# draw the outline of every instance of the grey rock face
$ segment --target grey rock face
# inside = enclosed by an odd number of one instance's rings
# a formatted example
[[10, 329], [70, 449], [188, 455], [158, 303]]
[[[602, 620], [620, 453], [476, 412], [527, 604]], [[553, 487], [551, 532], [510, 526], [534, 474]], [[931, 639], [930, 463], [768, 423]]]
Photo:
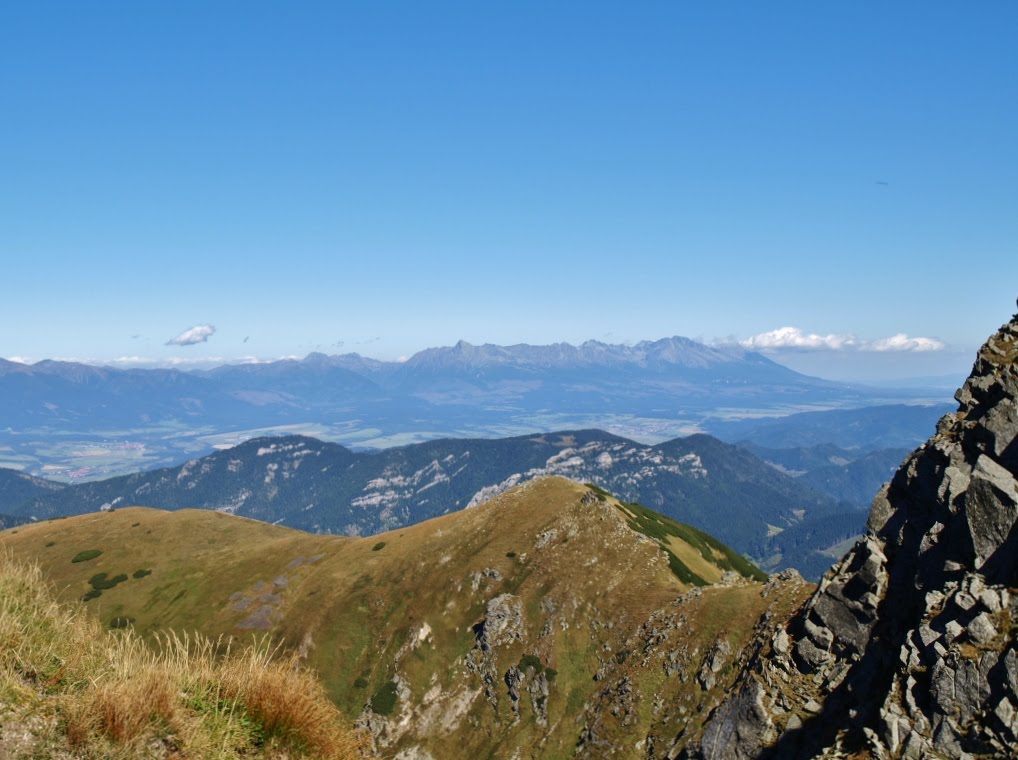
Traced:
[[706, 691], [712, 689], [716, 682], [716, 677], [731, 656], [731, 647], [726, 639], [721, 638], [712, 646], [703, 662], [697, 678], [702, 688]]
[[478, 635], [478, 642], [482, 650], [486, 652], [496, 647], [514, 640], [521, 640], [522, 634], [522, 603], [519, 597], [509, 594], [502, 594], [492, 599], [487, 603], [485, 617]]
[[542, 672], [529, 679], [527, 688], [535, 715], [536, 722], [541, 726], [548, 726], [548, 720], [547, 703], [550, 692], [550, 685], [546, 674]]
[[770, 712], [764, 703], [764, 688], [754, 678], [749, 678], [739, 692], [722, 704], [706, 728], [702, 742], [700, 756], [707, 760], [748, 760], [757, 756], [760, 748], [773, 739], [775, 733], [773, 724], [770, 719]]
[[[523, 640], [523, 611], [521, 598], [510, 594], [502, 594], [487, 601], [484, 619], [474, 627], [476, 644], [467, 655], [465, 660], [466, 668], [480, 678], [487, 701], [497, 712], [498, 704], [498, 677], [497, 648], [511, 642]], [[510, 702], [514, 715], [518, 715], [519, 707], [521, 673], [513, 666], [503, 679], [508, 687]]]
[[518, 667], [512, 665], [507, 672], [504, 679], [507, 686], [510, 699], [510, 706], [515, 720], [519, 720], [520, 710], [519, 703], [521, 695], [520, 691], [520, 687], [524, 677]]
[[956, 395], [960, 408], [940, 421], [935, 435], [905, 461], [888, 486], [874, 500], [865, 537], [826, 575], [807, 604], [771, 642], [763, 642], [740, 677], [741, 688], [711, 715], [698, 742], [686, 746], [688, 758], [780, 758], [847, 757], [855, 753], [881, 758], [1018, 757], [1018, 652], [1011, 622], [1018, 616], [1018, 450], [1018, 316], [991, 337], [978, 354], [971, 376]]

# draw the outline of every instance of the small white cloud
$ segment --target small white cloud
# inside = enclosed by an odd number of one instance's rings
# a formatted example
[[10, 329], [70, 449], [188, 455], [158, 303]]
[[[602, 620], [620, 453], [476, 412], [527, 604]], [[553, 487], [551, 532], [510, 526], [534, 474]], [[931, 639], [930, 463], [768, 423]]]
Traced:
[[218, 365], [227, 363], [229, 361], [226, 357], [220, 356], [192, 357], [182, 356], [178, 357], [174, 356], [161, 360], [164, 364], [171, 367], [184, 366]]
[[911, 338], [902, 332], [893, 336], [872, 342], [869, 346], [869, 350], [880, 352], [896, 351], [915, 352], [925, 352], [942, 350], [946, 347], [942, 341], [932, 338], [921, 337]]
[[216, 356], [206, 357], [159, 357], [161, 358], [126, 355], [114, 358], [86, 359], [74, 360], [91, 365], [134, 368], [162, 368], [182, 366], [193, 366], [197, 367], [205, 365], [214, 366], [225, 362], [225, 358]]
[[198, 325], [183, 332], [166, 342], [166, 345], [187, 346], [207, 342], [209, 338], [216, 332], [216, 328], [211, 325]]
[[124, 365], [142, 365], [152, 363], [153, 360], [145, 357], [137, 356], [122, 356], [110, 360], [110, 363]]
[[806, 332], [799, 328], [788, 326], [753, 336], [738, 343], [745, 348], [762, 351], [791, 350], [869, 351], [876, 352], [925, 352], [942, 350], [947, 347], [941, 340], [925, 337], [910, 337], [903, 333], [872, 341], [866, 341], [850, 334], [833, 334], [823, 335]]
[[799, 328], [788, 326], [753, 336], [739, 343], [744, 347], [757, 350], [793, 349], [820, 350], [839, 350], [858, 347], [861, 343], [855, 336], [831, 334], [825, 335], [806, 333]]

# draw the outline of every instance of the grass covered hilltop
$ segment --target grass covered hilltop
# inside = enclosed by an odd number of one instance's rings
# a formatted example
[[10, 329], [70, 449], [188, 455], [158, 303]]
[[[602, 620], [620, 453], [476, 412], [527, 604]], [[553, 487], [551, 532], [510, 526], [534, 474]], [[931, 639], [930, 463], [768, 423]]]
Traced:
[[[812, 588], [799, 580], [771, 581], [748, 561], [707, 535], [634, 504], [623, 503], [603, 491], [560, 478], [545, 478], [514, 488], [481, 505], [398, 530], [363, 538], [315, 535], [211, 511], [128, 508], [21, 526], [0, 534], [0, 540], [19, 561], [37, 560], [64, 603], [81, 605], [73, 618], [103, 641], [127, 641], [137, 657], [173, 668], [183, 650], [172, 638], [193, 630], [215, 642], [265, 636], [281, 657], [299, 658], [312, 671], [346, 723], [364, 729], [380, 757], [451, 758], [562, 758], [584, 756], [648, 757], [647, 741], [656, 742], [661, 754], [686, 742], [735, 676], [753, 631], [799, 606]], [[298, 735], [263, 727], [246, 740], [243, 720], [237, 728], [212, 728], [258, 749], [261, 735], [280, 746]], [[143, 689], [127, 667], [119, 671], [126, 686]], [[189, 697], [178, 708], [194, 721], [194, 699]], [[241, 656], [274, 667], [263, 651]], [[89, 735], [106, 736], [97, 722]]]

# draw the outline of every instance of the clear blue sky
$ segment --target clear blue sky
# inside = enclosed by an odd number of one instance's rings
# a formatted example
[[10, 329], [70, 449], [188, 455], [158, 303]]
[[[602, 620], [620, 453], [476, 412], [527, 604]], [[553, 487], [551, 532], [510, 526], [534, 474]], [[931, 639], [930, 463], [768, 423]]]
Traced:
[[[872, 342], [899, 333], [940, 339], [948, 349], [922, 356], [922, 373], [938, 369], [932, 354], [969, 353], [1015, 309], [1018, 271], [1018, 2], [577, 3], [248, 2], [6, 3], [0, 9], [0, 247], [5, 282], [0, 307], [0, 356], [84, 358], [277, 355], [353, 351], [389, 358], [463, 338], [473, 342], [625, 341], [673, 335], [744, 338], [785, 326]], [[215, 325], [208, 342], [184, 347], [163, 345], [188, 327]]]

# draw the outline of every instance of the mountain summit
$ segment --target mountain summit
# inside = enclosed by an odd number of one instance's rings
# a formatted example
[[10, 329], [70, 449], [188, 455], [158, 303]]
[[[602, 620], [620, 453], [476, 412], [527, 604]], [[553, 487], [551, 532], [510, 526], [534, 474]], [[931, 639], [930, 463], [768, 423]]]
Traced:
[[956, 395], [959, 409], [941, 419], [935, 436], [910, 456], [873, 502], [866, 535], [826, 576], [804, 609], [770, 639], [761, 639], [732, 696], [710, 718], [694, 757], [713, 759], [871, 756], [903, 758], [1014, 757], [1018, 752], [1018, 657], [1015, 622], [1018, 618], [1018, 334], [1018, 314], [982, 346], [970, 377]]

